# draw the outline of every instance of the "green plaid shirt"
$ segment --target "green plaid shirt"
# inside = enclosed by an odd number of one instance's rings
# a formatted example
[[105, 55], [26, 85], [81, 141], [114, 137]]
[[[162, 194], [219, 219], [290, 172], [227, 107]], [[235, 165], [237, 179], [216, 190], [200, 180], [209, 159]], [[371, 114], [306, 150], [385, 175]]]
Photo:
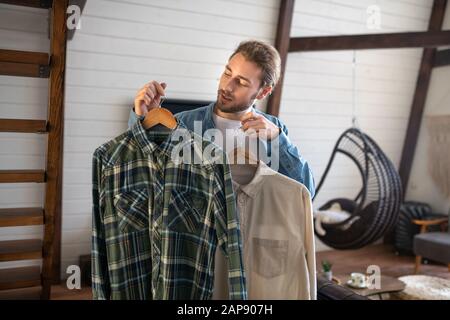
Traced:
[[[226, 160], [223, 165], [206, 160], [200, 164], [174, 162], [171, 157], [172, 149], [180, 142], [173, 141], [171, 132], [146, 131], [138, 120], [135, 125], [123, 134], [97, 148], [93, 157], [93, 219], [92, 242], [92, 286], [94, 299], [211, 299], [214, 280], [214, 256], [218, 244], [228, 259], [229, 271], [230, 299], [247, 299], [238, 216], [236, 209], [230, 172], [225, 153], [217, 148], [215, 153]], [[201, 157], [204, 148], [214, 146], [211, 142], [193, 137], [185, 142], [196, 155]], [[179, 121], [176, 129], [185, 127]]]

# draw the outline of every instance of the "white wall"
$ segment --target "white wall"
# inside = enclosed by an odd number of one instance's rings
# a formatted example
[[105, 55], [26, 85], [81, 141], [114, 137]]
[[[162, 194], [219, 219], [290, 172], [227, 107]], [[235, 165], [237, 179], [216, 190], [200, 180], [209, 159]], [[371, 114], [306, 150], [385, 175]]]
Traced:
[[[430, 175], [428, 169], [428, 159], [429, 136], [427, 121], [429, 116], [450, 115], [450, 91], [449, 87], [450, 71], [450, 65], [433, 69], [430, 85], [425, 106], [424, 114], [414, 158], [410, 179], [407, 190], [406, 196], [406, 200], [422, 201], [430, 204], [434, 212], [446, 213], [450, 213], [450, 199], [445, 197], [441, 191], [437, 188]], [[450, 6], [447, 6], [443, 29], [450, 30]]]
[[[168, 82], [167, 98], [211, 100], [215, 98], [218, 79], [228, 56], [240, 41], [252, 38], [274, 43], [279, 5], [279, 0], [192, 0], [93, 0], [87, 2], [82, 19], [82, 27], [68, 45], [66, 87], [63, 200], [62, 274], [64, 278], [66, 266], [77, 263], [80, 254], [89, 254], [91, 225], [91, 156], [96, 147], [126, 130], [128, 115], [136, 90], [150, 79]], [[280, 117], [289, 126], [291, 139], [298, 145], [304, 157], [310, 161], [318, 182], [337, 136], [351, 124], [352, 96], [352, 52], [289, 53]], [[420, 49], [358, 51], [357, 56], [357, 112], [360, 125], [379, 142], [394, 162], [398, 165], [420, 58]], [[426, 30], [431, 0], [378, 1], [382, 9], [382, 30], [366, 30], [366, 6], [377, 1], [336, 0], [332, 1], [297, 0], [291, 36], [422, 30]], [[45, 51], [49, 48], [46, 36], [45, 11], [10, 7], [3, 4], [0, 8], [0, 43], [2, 48]], [[46, 118], [47, 80], [0, 77], [0, 118]], [[0, 150], [1, 168], [44, 168], [45, 141], [43, 136], [10, 134], [0, 134]], [[0, 185], [2, 207], [41, 205], [43, 188], [32, 185]], [[318, 204], [331, 197], [350, 195], [357, 182], [351, 166], [343, 162], [318, 198]], [[18, 235], [28, 238], [40, 234], [39, 226], [0, 232], [0, 240]]]
[[[353, 51], [324, 51], [316, 52], [289, 53], [283, 90], [280, 117], [288, 126], [292, 140], [296, 143], [304, 157], [309, 160], [318, 183], [324, 170], [338, 136], [351, 125], [353, 109], [353, 86], [352, 69]], [[361, 129], [374, 138], [398, 168], [421, 55], [421, 49], [391, 49], [389, 50], [356, 50], [355, 86], [356, 116]], [[312, 0], [296, 1], [291, 37], [308, 36], [412, 31], [426, 31], [433, 1], [372, 1], [336, 0], [332, 1]], [[331, 198], [341, 197], [355, 197], [361, 185], [359, 175], [351, 161], [337, 158], [322, 189], [315, 200], [316, 208]], [[366, 8], [373, 4], [378, 4], [381, 10], [381, 29], [368, 29]], [[328, 248], [318, 241], [317, 249], [322, 250]]]

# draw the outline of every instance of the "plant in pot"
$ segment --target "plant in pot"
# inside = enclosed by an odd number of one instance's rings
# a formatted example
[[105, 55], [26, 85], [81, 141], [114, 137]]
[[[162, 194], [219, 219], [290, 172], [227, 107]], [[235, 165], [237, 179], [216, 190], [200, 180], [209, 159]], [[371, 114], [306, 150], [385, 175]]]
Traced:
[[329, 261], [325, 260], [323, 260], [322, 263], [322, 267], [323, 275], [328, 281], [332, 281], [332, 265]]

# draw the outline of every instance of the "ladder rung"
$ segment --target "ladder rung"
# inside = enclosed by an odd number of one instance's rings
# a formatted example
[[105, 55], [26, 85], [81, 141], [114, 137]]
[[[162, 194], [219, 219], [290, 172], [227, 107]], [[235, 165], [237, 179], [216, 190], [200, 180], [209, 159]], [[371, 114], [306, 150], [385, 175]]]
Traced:
[[35, 183], [45, 182], [45, 170], [0, 170], [0, 183], [20, 183], [37, 182]]
[[24, 226], [35, 225], [44, 225], [44, 210], [41, 208], [5, 208], [0, 210], [0, 227]]
[[37, 300], [41, 299], [41, 293], [42, 289], [39, 285], [39, 287], [33, 287], [16, 289], [0, 291], [0, 300]]
[[10, 132], [33, 133], [41, 133], [46, 132], [46, 120], [36, 120], [14, 119], [0, 119], [0, 132]]
[[31, 77], [48, 78], [49, 76], [49, 67], [35, 64], [22, 63], [4, 62], [0, 62], [0, 75], [15, 76]]
[[0, 269], [0, 290], [5, 290], [21, 288], [32, 287], [41, 285], [41, 281], [40, 266], [32, 266], [30, 267], [26, 267], [6, 269]]
[[0, 49], [0, 74], [4, 75], [49, 78], [49, 57], [48, 53], [24, 51], [10, 50]]
[[40, 259], [42, 258], [42, 241], [39, 239], [27, 239], [25, 240], [20, 240], [0, 241], [0, 262], [21, 260]]
[[0, 3], [2, 3], [20, 6], [24, 6], [31, 7], [47, 9], [52, 7], [52, 0], [0, 0]]
[[3, 62], [19, 63], [26, 64], [49, 65], [49, 53], [40, 52], [22, 51], [12, 50], [0, 49], [0, 61]]

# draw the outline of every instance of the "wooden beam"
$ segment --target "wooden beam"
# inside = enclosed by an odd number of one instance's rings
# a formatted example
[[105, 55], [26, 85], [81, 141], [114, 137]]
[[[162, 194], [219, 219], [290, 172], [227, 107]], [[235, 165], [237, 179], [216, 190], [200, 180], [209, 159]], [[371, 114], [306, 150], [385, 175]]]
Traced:
[[276, 116], [280, 115], [279, 114], [283, 82], [284, 78], [284, 74], [286, 66], [287, 57], [289, 50], [289, 40], [291, 27], [294, 8], [295, 0], [282, 0], [280, 5], [276, 38], [275, 41], [275, 47], [279, 52], [281, 60], [281, 75], [279, 80], [272, 93], [269, 97], [267, 109], [267, 113]]
[[0, 241], [0, 262], [13, 261], [21, 260], [42, 259], [42, 241], [39, 239], [27, 239], [25, 240], [18, 240]]
[[22, 51], [12, 50], [8, 50], [0, 49], [0, 74], [3, 75], [19, 76], [36, 77], [48, 77], [49, 57], [48, 53], [36, 52]]
[[9, 4], [19, 6], [23, 6], [39, 8], [46, 9], [50, 8], [52, 5], [52, 0], [0, 0], [0, 3]]
[[60, 0], [54, 2], [51, 12], [51, 19], [52, 23], [51, 28], [50, 52], [52, 59], [49, 83], [48, 118], [48, 135], [47, 164], [46, 166], [47, 178], [44, 209], [45, 217], [45, 224], [44, 231], [42, 277], [43, 281], [42, 298], [49, 299], [51, 284], [60, 282], [61, 237], [61, 220], [63, 148], [64, 99], [64, 80], [65, 76], [67, 32], [66, 23], [66, 11], [68, 4], [68, 0]]
[[447, 50], [440, 50], [436, 52], [434, 63], [433, 67], [437, 67], [446, 66], [450, 65], [450, 49], [445, 49]]
[[0, 75], [13, 76], [31, 77], [48, 78], [48, 68], [49, 67], [35, 64], [20, 63], [2, 62], [0, 60]]
[[0, 119], [0, 132], [9, 132], [32, 133], [41, 133], [46, 132], [46, 120], [34, 120], [12, 119]]
[[48, 65], [49, 63], [49, 56], [47, 53], [39, 52], [24, 51], [10, 50], [0, 49], [0, 61], [4, 62], [23, 63], [33, 64]]
[[20, 288], [39, 286], [41, 285], [41, 281], [40, 266], [31, 266], [29, 267], [12, 268], [4, 269], [0, 269], [0, 290], [4, 290]]
[[[399, 170], [400, 175], [404, 192], [406, 192], [415, 151], [424, 109], [432, 71], [436, 50], [433, 48], [427, 48], [423, 50], [421, 62], [411, 109], [405, 138], [402, 153]], [[441, 30], [446, 8], [447, 0], [434, 0], [432, 11], [429, 23], [428, 30], [432, 31]]]
[[379, 49], [400, 48], [412, 48], [416, 47], [431, 48], [441, 46], [450, 45], [450, 31], [443, 31], [432, 30], [424, 32], [386, 33], [387, 34], [369, 34], [359, 35], [337, 36], [303, 37], [290, 38], [289, 52], [310, 51], [341, 50]]
[[45, 170], [0, 170], [0, 183], [40, 183], [45, 182]]
[[31, 208], [8, 208], [0, 209], [0, 227], [23, 226], [38, 225], [42, 225], [44, 222], [43, 215], [44, 217], [43, 208], [29, 207]]

